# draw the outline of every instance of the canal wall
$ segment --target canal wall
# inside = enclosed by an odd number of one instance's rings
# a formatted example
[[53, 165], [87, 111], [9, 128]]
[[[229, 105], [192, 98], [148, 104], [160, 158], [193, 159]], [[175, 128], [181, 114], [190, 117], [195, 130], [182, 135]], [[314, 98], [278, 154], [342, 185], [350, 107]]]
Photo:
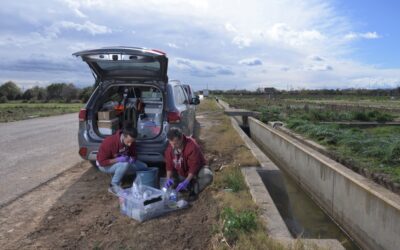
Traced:
[[294, 178], [303, 189], [342, 227], [352, 236], [363, 249], [399, 249], [400, 243], [400, 197], [370, 180], [356, 173], [335, 161], [296, 140], [284, 133], [264, 124], [257, 119], [249, 118], [248, 120], [252, 139], [262, 146], [279, 165]]

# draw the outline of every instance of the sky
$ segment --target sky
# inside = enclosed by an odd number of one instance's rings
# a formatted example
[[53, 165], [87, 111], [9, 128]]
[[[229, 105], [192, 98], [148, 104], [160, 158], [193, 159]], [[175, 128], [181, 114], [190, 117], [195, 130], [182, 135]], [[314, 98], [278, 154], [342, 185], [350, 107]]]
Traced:
[[71, 56], [76, 51], [112, 46], [131, 46], [158, 49], [166, 52], [169, 59], [168, 75], [170, 79], [177, 79], [190, 84], [196, 89], [245, 89], [254, 90], [260, 87], [274, 87], [280, 89], [365, 88], [390, 88], [400, 86], [400, 53], [398, 47], [400, 43], [399, 15], [400, 1], [344, 0], [190, 0], [73, 0], [9, 1], [1, 0], [0, 17], [0, 62], [0, 84], [12, 79], [24, 90], [36, 85], [43, 86], [56, 82], [73, 83], [80, 87], [89, 86], [94, 83], [94, 79], [86, 64], [81, 59]]

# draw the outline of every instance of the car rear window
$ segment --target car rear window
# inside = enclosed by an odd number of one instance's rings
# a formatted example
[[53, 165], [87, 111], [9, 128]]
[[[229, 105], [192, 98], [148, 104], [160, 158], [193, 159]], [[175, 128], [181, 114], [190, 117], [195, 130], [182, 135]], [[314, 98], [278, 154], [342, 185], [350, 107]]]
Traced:
[[156, 75], [160, 74], [160, 65], [159, 61], [145, 62], [139, 62], [132, 60], [127, 61], [98, 61], [97, 63], [100, 68], [108, 75], [124, 74], [128, 75], [135, 74], [147, 76]]

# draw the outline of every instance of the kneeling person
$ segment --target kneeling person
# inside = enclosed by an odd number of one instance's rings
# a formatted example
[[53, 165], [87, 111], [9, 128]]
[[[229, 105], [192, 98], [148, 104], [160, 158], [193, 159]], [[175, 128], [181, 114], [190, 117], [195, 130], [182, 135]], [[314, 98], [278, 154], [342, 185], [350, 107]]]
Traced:
[[125, 174], [134, 174], [138, 170], [147, 170], [147, 165], [143, 162], [137, 160], [136, 145], [135, 143], [137, 135], [136, 129], [132, 128], [126, 128], [122, 131], [118, 130], [115, 134], [104, 139], [99, 148], [96, 164], [101, 172], [113, 174], [109, 190], [112, 193], [116, 194], [120, 188], [121, 181]]
[[199, 193], [213, 181], [213, 173], [206, 164], [206, 161], [200, 148], [194, 139], [186, 136], [182, 133], [181, 129], [173, 127], [168, 131], [167, 136], [169, 144], [164, 154], [166, 163], [167, 179], [164, 186], [168, 188], [176, 183], [173, 178], [174, 173], [176, 173], [180, 182], [177, 186], [176, 191], [188, 190], [190, 191], [189, 196], [190, 199], [195, 199]]

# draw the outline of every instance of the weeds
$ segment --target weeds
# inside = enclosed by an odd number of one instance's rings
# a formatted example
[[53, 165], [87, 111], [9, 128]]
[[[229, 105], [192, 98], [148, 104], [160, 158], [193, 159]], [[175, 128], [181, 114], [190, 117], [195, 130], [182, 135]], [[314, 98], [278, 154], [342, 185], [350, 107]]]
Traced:
[[243, 176], [240, 171], [239, 168], [235, 167], [234, 166], [233, 171], [232, 171], [224, 176], [224, 182], [227, 188], [231, 189], [234, 192], [238, 192], [245, 189], [246, 187], [246, 185]]
[[229, 240], [227, 241], [233, 241], [237, 239], [240, 232], [250, 232], [257, 228], [256, 215], [254, 212], [250, 211], [235, 212], [232, 208], [228, 207], [223, 210], [221, 214], [223, 221], [223, 232], [224, 236]]

